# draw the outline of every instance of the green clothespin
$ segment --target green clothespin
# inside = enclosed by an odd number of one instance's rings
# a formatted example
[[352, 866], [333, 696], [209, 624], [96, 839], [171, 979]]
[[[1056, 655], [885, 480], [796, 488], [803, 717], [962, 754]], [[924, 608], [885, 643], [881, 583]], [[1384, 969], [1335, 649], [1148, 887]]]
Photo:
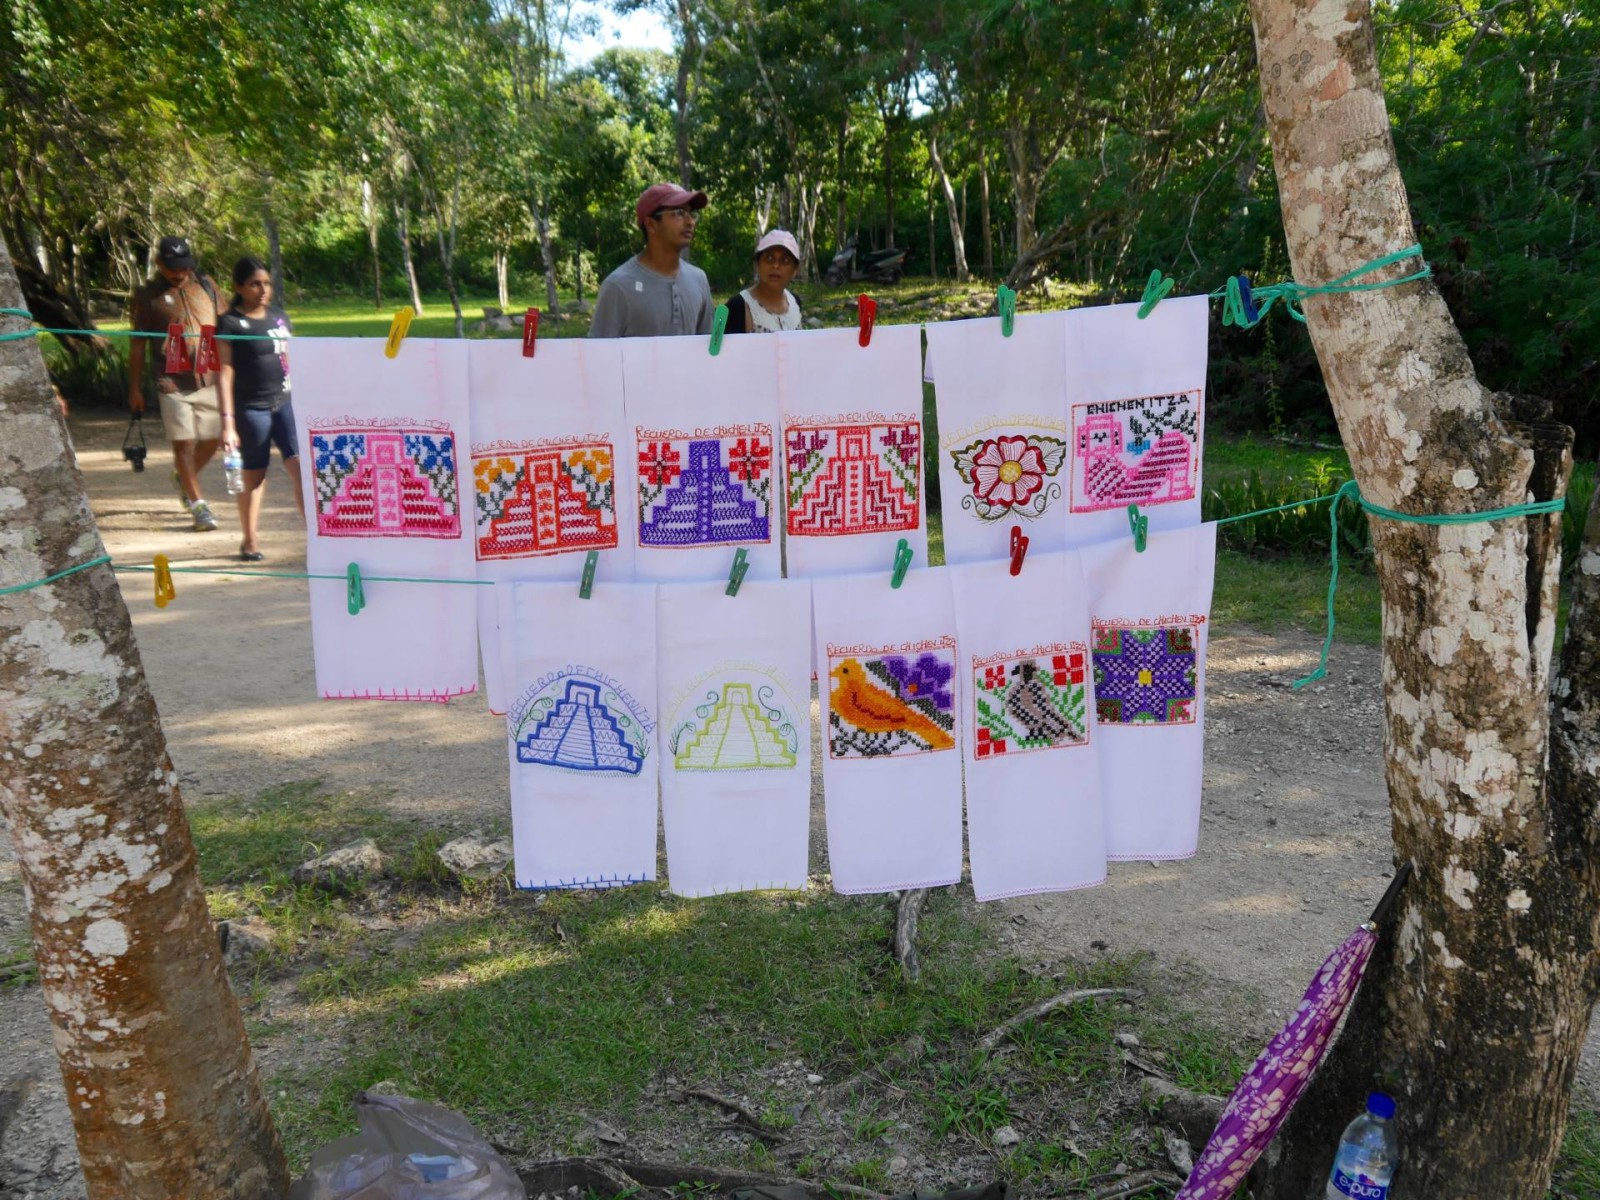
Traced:
[[717, 305], [714, 311], [713, 326], [710, 336], [709, 350], [710, 356], [716, 356], [720, 353], [729, 317], [727, 305]]
[[1003, 336], [1008, 338], [1013, 335], [1016, 310], [1017, 292], [1002, 283], [997, 290], [997, 306], [1001, 324], [1001, 331]]
[[1148, 529], [1148, 516], [1140, 514], [1137, 504], [1130, 504], [1127, 509], [1131, 532], [1137, 552], [1142, 553], [1146, 550]]
[[1152, 270], [1147, 281], [1137, 313], [1138, 319], [1142, 320], [1147, 318], [1161, 300], [1171, 293], [1175, 285], [1175, 280], [1170, 277], [1164, 277], [1160, 269]]
[[599, 557], [598, 551], [592, 550], [587, 552], [581, 578], [579, 594], [581, 599], [590, 599]]
[[732, 597], [737, 596], [742, 581], [748, 569], [747, 552], [745, 548], [741, 547], [736, 550], [728, 581], [725, 595]]
[[350, 615], [358, 615], [365, 606], [364, 586], [361, 571], [357, 563], [349, 562], [347, 569], [347, 609]]
[[898, 542], [891, 580], [891, 586], [896, 589], [901, 588], [913, 558], [913, 552], [906, 538], [901, 538]]
[[[1242, 329], [1249, 329], [1261, 319], [1259, 310], [1251, 318], [1251, 309], [1255, 308], [1252, 298], [1242, 289], [1240, 276], [1230, 276], [1227, 281], [1225, 292], [1223, 324], [1236, 326]], [[1247, 282], [1243, 288], [1249, 288]]]

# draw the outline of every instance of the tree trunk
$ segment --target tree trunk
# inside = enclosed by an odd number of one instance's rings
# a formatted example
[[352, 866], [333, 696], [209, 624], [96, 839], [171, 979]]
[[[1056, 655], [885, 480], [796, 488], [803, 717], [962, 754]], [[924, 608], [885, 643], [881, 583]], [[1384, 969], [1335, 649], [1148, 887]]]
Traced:
[[497, 247], [494, 252], [497, 286], [497, 300], [502, 313], [509, 312], [510, 306], [508, 283], [508, 254], [504, 247]]
[[992, 279], [994, 274], [993, 233], [991, 219], [990, 188], [987, 155], [986, 149], [980, 155], [981, 225], [983, 248], [982, 269], [985, 279]]
[[377, 213], [372, 186], [369, 180], [363, 179], [361, 184], [363, 217], [367, 226], [373, 273], [373, 296], [375, 309], [381, 309], [382, 303], [381, 262]]
[[396, 199], [395, 204], [397, 238], [400, 245], [404, 272], [409, 286], [412, 307], [417, 317], [424, 316], [424, 309], [409, 236], [409, 218], [408, 203], [402, 195]]
[[272, 284], [274, 302], [280, 306], [286, 303], [284, 292], [284, 273], [282, 249], [277, 220], [269, 202], [264, 201], [262, 216], [268, 246], [269, 260], [269, 268]]
[[894, 158], [893, 137], [889, 122], [885, 119], [884, 148], [884, 171], [887, 224], [885, 248], [894, 248], [896, 232], [895, 227]]
[[[0, 756], [0, 810], [11, 831], [28, 902], [36, 961], [70, 1105], [88, 1194], [94, 1199], [155, 1200], [176, 1196], [252, 1200], [281, 1195], [289, 1183], [281, 1148], [264, 1099], [196, 870], [195, 854], [173, 770], [119, 589], [108, 566], [98, 566], [0, 601], [0, 743], [17, 751]], [[67, 435], [33, 339], [0, 343], [0, 480], [0, 587], [29, 582], [104, 554]], [[19, 306], [20, 290], [0, 243], [0, 306]]]
[[965, 205], [965, 183], [963, 187], [963, 198], [959, 207], [952, 183], [938, 149], [937, 132], [930, 128], [929, 139], [930, 159], [942, 189], [952, 238], [955, 275], [957, 282], [965, 283], [969, 280], [970, 274], [966, 258], [964, 239]]
[[1011, 169], [1016, 239], [1015, 252], [1019, 258], [1028, 253], [1037, 239], [1036, 214], [1041, 180], [1033, 168], [1034, 157], [1028, 151], [1026, 134], [1020, 129], [1014, 128], [1007, 132], [1006, 143]]
[[[1375, 955], [1340, 1041], [1285, 1129], [1258, 1196], [1303, 1200], [1323, 1187], [1341, 1126], [1359, 1111], [1364, 1091], [1378, 1086], [1397, 1094], [1405, 1194], [1441, 1200], [1543, 1200], [1564, 1127], [1573, 1077], [1594, 1001], [1600, 888], [1594, 812], [1600, 797], [1600, 656], [1599, 519], [1579, 571], [1586, 603], [1572, 612], [1556, 714], [1575, 751], [1546, 773], [1550, 662], [1559, 567], [1559, 518], [1512, 519], [1441, 527], [1374, 518], [1373, 535], [1383, 607], [1386, 767], [1397, 861], [1413, 863], [1416, 872]], [[1563, 495], [1570, 466], [1570, 429], [1510, 424], [1476, 379], [1465, 346], [1431, 281], [1383, 290], [1311, 297], [1304, 310], [1341, 433], [1364, 494], [1378, 504], [1419, 515], [1478, 511]], [[1294, 279], [1327, 281], [1416, 240], [1380, 85], [1369, 11], [1364, 0], [1252, 0], [1263, 95]], [[1410, 271], [1414, 263], [1387, 268], [1378, 279]]]
[[[547, 314], [555, 316], [559, 311], [555, 256], [551, 230], [542, 190], [536, 193], [533, 209], [533, 214], [540, 244], [541, 260], [546, 288]], [[581, 303], [581, 282], [580, 278], [578, 297]], [[581, 276], [581, 264], [578, 273]]]
[[683, 40], [679, 55], [675, 83], [674, 126], [680, 185], [685, 189], [693, 190], [693, 172], [689, 139], [690, 111], [692, 103], [690, 85], [694, 59], [698, 56], [699, 45], [698, 34], [689, 12], [689, 0], [677, 0], [677, 12]]

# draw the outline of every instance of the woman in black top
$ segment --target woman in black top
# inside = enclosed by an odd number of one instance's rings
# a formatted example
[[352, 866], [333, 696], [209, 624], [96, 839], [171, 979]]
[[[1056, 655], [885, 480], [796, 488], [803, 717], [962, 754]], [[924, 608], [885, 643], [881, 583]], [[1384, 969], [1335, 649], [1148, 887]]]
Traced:
[[294, 485], [295, 500], [304, 519], [296, 430], [291, 402], [287, 350], [291, 326], [284, 311], [272, 305], [271, 273], [259, 260], [248, 256], [236, 262], [233, 272], [235, 293], [231, 307], [218, 320], [217, 334], [246, 335], [245, 340], [217, 340], [220, 363], [219, 394], [224, 444], [240, 448], [245, 486], [237, 498], [243, 535], [239, 557], [244, 561], [261, 561], [264, 556], [258, 546], [257, 528], [272, 444], [277, 444], [285, 469]]

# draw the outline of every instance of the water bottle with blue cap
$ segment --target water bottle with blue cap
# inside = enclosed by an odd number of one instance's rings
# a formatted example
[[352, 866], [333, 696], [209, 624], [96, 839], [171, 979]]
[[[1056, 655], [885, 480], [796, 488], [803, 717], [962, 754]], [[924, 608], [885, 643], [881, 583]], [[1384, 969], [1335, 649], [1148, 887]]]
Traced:
[[1374, 1092], [1368, 1096], [1366, 1111], [1352, 1122], [1344, 1131], [1325, 1193], [1325, 1200], [1387, 1200], [1390, 1184], [1399, 1160], [1398, 1144], [1393, 1122], [1396, 1109], [1394, 1100], [1386, 1094]]

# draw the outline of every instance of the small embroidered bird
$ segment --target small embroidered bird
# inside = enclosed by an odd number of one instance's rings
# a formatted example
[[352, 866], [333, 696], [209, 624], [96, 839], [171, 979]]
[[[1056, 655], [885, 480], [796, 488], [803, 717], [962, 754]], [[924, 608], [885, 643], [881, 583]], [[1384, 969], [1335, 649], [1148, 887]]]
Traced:
[[1006, 712], [1024, 726], [1028, 740], [1041, 740], [1053, 746], [1070, 728], [1069, 723], [1056, 708], [1042, 682], [1037, 676], [1038, 668], [1034, 662], [1024, 662], [1015, 666], [1012, 671], [1014, 679], [1005, 697]]
[[868, 732], [909, 734], [925, 742], [935, 751], [954, 747], [953, 737], [921, 712], [889, 692], [869, 682], [866, 671], [857, 659], [844, 659], [829, 674], [835, 684], [830, 701], [832, 710], [850, 724]]

